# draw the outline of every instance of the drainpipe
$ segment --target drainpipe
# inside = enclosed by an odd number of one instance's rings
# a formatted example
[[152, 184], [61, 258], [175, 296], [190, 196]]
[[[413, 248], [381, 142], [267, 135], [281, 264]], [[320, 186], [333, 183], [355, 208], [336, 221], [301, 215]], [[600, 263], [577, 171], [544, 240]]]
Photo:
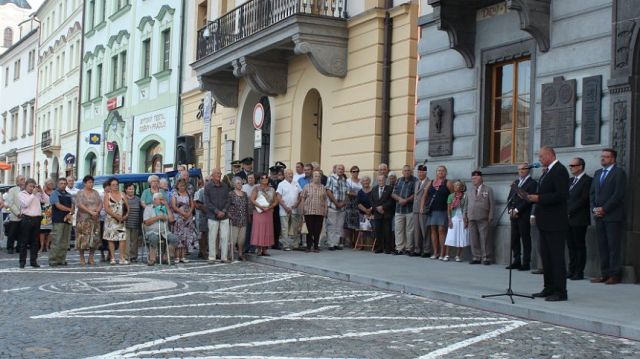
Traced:
[[[178, 81], [177, 109], [176, 113], [177, 115], [176, 124], [176, 128], [179, 136], [182, 132], [180, 128], [181, 124], [182, 112], [182, 101], [181, 97], [183, 85], [183, 66], [184, 58], [186, 55], [184, 49], [187, 36], [187, 30], [185, 27], [186, 22], [185, 17], [185, 0], [182, 0], [181, 21], [182, 36], [180, 46]], [[174, 168], [177, 168], [177, 152], [174, 147]]]
[[[81, 133], [80, 128], [81, 120], [82, 106], [83, 76], [83, 67], [84, 69], [83, 61], [85, 41], [83, 36], [81, 43], [80, 54], [80, 62], [79, 77], [80, 77], [78, 89], [77, 117], [76, 130], [76, 151], [74, 167], [74, 176], [77, 180], [79, 177], [80, 145], [80, 140]], [[84, 21], [85, 7], [85, 3], [83, 0], [82, 7], [81, 16], [83, 27], [82, 25], [81, 33], [84, 34]]]
[[389, 10], [393, 7], [393, 0], [385, 0], [384, 10], [385, 9], [383, 45], [383, 69], [382, 82], [383, 90], [382, 97], [381, 152], [381, 158], [380, 162], [389, 164], [389, 155], [390, 151], [389, 147], [390, 137], [390, 116], [391, 96], [390, 92], [391, 88], [391, 61], [392, 39], [392, 27], [393, 25]]

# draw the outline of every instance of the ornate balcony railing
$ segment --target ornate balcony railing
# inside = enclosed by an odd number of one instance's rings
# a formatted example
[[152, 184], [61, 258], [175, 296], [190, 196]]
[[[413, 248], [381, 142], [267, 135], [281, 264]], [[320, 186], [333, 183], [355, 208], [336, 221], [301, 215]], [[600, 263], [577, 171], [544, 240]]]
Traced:
[[51, 130], [47, 130], [47, 131], [42, 132], [42, 136], [41, 147], [43, 149], [48, 147], [51, 146], [52, 142], [52, 135]]
[[204, 27], [198, 31], [197, 61], [275, 24], [295, 15], [306, 15], [345, 19], [347, 18], [347, 0], [251, 0], [236, 8], [219, 18], [210, 22]]

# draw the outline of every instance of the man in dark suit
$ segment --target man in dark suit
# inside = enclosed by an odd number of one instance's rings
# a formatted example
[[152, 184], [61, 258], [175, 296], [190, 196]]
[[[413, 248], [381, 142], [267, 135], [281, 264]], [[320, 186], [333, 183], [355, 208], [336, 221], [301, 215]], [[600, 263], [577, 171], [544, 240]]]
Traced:
[[[529, 194], [535, 193], [538, 185], [536, 181], [530, 177], [529, 163], [523, 163], [518, 166], [518, 173], [519, 177], [513, 182], [508, 197], [509, 201], [508, 206], [508, 211], [511, 223], [511, 244], [513, 256], [513, 262], [505, 269], [517, 269], [523, 271], [530, 270], [531, 250], [531, 236], [530, 232], [531, 226], [530, 219], [532, 203], [518, 196], [516, 189], [519, 188]], [[520, 240], [520, 239], [522, 239], [522, 246]]]
[[601, 276], [591, 279], [595, 283], [616, 284], [620, 282], [622, 271], [622, 258], [621, 237], [625, 213], [624, 213], [626, 189], [626, 174], [623, 169], [617, 166], [616, 162], [617, 152], [612, 149], [603, 149], [601, 156], [601, 164], [603, 168], [595, 172], [591, 187], [590, 195], [591, 207], [596, 219], [596, 229], [598, 234], [599, 252], [601, 264]]
[[544, 287], [541, 292], [532, 294], [535, 297], [545, 297], [546, 301], [567, 301], [566, 280], [565, 250], [565, 242], [568, 235], [569, 227], [567, 204], [569, 188], [569, 177], [566, 167], [557, 160], [554, 149], [545, 145], [539, 152], [539, 160], [544, 168], [542, 175], [539, 180], [538, 194], [529, 194], [527, 199], [536, 204], [534, 214], [540, 235], [540, 254], [544, 269]]
[[380, 185], [373, 186], [371, 194], [374, 218], [374, 224], [376, 235], [376, 245], [375, 252], [389, 254], [395, 251], [395, 244], [391, 229], [394, 212], [395, 203], [392, 197], [393, 189], [390, 185], [385, 185], [386, 179], [384, 175], [378, 175], [377, 181]]
[[586, 262], [586, 244], [585, 239], [587, 228], [590, 224], [589, 194], [592, 182], [592, 178], [585, 173], [585, 162], [583, 158], [578, 157], [572, 159], [568, 165], [571, 176], [569, 186], [568, 214], [569, 218], [569, 235], [567, 245], [569, 252], [569, 269], [566, 277], [572, 280], [580, 280], [584, 278], [583, 274]]

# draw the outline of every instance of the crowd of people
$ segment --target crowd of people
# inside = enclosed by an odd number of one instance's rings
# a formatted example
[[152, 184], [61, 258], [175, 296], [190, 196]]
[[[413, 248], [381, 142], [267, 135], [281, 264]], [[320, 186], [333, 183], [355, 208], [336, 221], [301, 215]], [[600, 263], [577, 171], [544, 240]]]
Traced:
[[[495, 261], [491, 229], [499, 219], [492, 188], [483, 182], [483, 172], [472, 171], [470, 187], [461, 179], [449, 180], [446, 166], [437, 166], [434, 179], [427, 178], [427, 163], [413, 167], [405, 164], [399, 177], [383, 163], [378, 166], [375, 178], [360, 175], [359, 166], [334, 165], [330, 174], [323, 173], [318, 163], [296, 163], [292, 170], [279, 161], [266, 173], [254, 173], [252, 157], [232, 162], [232, 171], [224, 175], [219, 168], [193, 186], [186, 166], [179, 166], [179, 178], [170, 190], [167, 181], [151, 174], [148, 179], [149, 187], [137, 198], [135, 184], [126, 184], [122, 193], [117, 178], [111, 178], [104, 183], [102, 193], [94, 190], [94, 177], [84, 176], [82, 190], [75, 189], [73, 177], [45, 181], [43, 188], [33, 180], [19, 176], [2, 205], [9, 213], [8, 252], [14, 253], [15, 243], [19, 243], [20, 267], [25, 267], [28, 249], [31, 266], [38, 267], [37, 252], [49, 250], [49, 266], [65, 265], [71, 232], [75, 227], [75, 245], [80, 255], [80, 264], [95, 265], [94, 254], [100, 250], [101, 259], [113, 265], [137, 262], [140, 244], [144, 242], [149, 247], [147, 264], [154, 265], [158, 260], [185, 264], [191, 251], [212, 263], [244, 260], [247, 253], [268, 257], [270, 248], [318, 252], [323, 248], [333, 251], [352, 245], [359, 235], [365, 234], [375, 253], [426, 257], [433, 260], [463, 262], [464, 247], [470, 247], [469, 263], [490, 265]], [[591, 281], [615, 284], [620, 281], [621, 271], [620, 225], [624, 219], [623, 206], [626, 175], [615, 163], [616, 152], [611, 149], [602, 150], [601, 169], [594, 174], [594, 180], [585, 173], [585, 161], [581, 158], [571, 159], [568, 171], [556, 158], [554, 148], [544, 147], [538, 152], [543, 172], [537, 182], [531, 176], [529, 163], [518, 164], [518, 176], [511, 186], [506, 208], [511, 224], [512, 261], [506, 269], [531, 270], [531, 224], [536, 223], [540, 233], [540, 253], [545, 290], [535, 294], [551, 301], [566, 300], [566, 279], [583, 280], [586, 257], [585, 235], [593, 214], [598, 232], [602, 275]], [[564, 261], [565, 239], [569, 250], [570, 263], [567, 271]], [[166, 255], [160, 257], [157, 250], [163, 248]]]

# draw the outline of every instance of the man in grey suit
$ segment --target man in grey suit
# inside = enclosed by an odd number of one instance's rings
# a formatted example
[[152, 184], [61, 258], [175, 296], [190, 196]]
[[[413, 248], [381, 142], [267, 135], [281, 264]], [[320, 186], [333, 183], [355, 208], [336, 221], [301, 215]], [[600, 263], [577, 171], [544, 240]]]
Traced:
[[427, 216], [420, 207], [421, 199], [424, 194], [429, 182], [427, 175], [427, 165], [420, 165], [417, 167], [418, 179], [415, 184], [415, 188], [413, 205], [414, 227], [413, 246], [414, 252], [410, 255], [415, 256], [421, 256], [425, 258], [430, 257], [432, 252], [431, 243], [429, 239], [429, 233], [427, 225]]
[[472, 257], [470, 264], [478, 264], [482, 262], [485, 265], [490, 265], [493, 259], [493, 244], [489, 236], [489, 227], [494, 217], [494, 203], [493, 192], [491, 188], [483, 183], [482, 173], [476, 170], [472, 172], [472, 183], [473, 185], [470, 189], [467, 212], [469, 237], [470, 238]]
[[603, 149], [601, 156], [602, 169], [597, 170], [594, 175], [590, 191], [591, 211], [595, 215], [596, 229], [598, 235], [599, 251], [601, 266], [601, 277], [592, 278], [591, 282], [596, 283], [616, 284], [620, 282], [622, 271], [622, 258], [621, 237], [625, 213], [624, 213], [626, 189], [626, 174], [623, 169], [617, 166], [616, 162], [617, 152], [613, 149]]

